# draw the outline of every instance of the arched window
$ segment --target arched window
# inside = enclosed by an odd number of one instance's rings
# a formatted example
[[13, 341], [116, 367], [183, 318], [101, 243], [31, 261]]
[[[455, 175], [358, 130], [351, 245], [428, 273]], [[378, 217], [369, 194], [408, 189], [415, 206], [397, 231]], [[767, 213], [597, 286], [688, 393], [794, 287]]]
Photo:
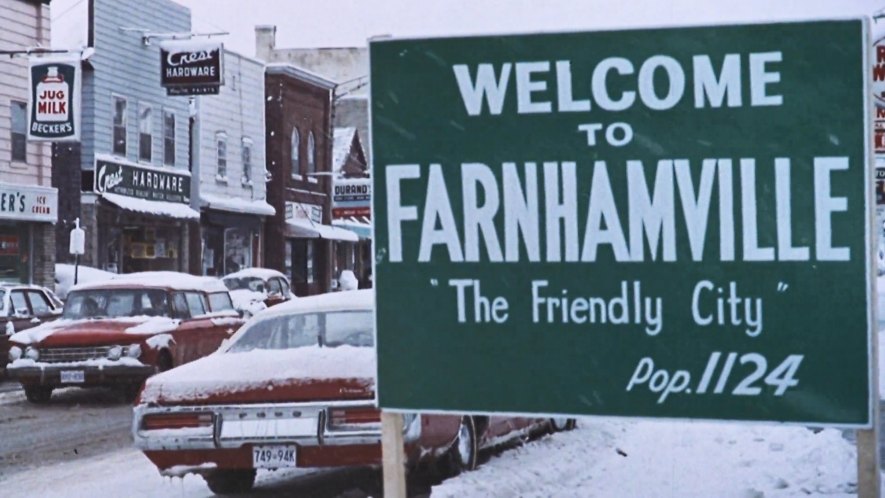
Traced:
[[291, 138], [291, 177], [299, 179], [301, 178], [300, 147], [300, 135], [297, 128], [293, 128]]
[[307, 173], [309, 176], [316, 172], [316, 146], [313, 131], [310, 131], [308, 138], [307, 163]]

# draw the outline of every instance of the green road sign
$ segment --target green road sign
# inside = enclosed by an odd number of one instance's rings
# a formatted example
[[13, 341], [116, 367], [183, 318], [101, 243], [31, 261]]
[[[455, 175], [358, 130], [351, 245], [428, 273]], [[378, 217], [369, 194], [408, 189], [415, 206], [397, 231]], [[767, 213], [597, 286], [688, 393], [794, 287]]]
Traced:
[[860, 426], [870, 425], [871, 255], [871, 170], [868, 166], [870, 110], [866, 20], [851, 20], [604, 32], [375, 41], [370, 44], [379, 403], [385, 409], [538, 414], [584, 414], [764, 421]]

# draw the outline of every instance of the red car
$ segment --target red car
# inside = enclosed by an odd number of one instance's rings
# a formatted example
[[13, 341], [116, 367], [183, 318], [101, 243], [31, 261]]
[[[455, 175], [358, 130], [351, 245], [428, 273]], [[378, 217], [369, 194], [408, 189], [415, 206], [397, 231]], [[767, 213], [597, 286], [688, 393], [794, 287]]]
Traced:
[[[134, 409], [133, 434], [135, 443], [164, 475], [202, 474], [213, 493], [245, 492], [253, 485], [257, 468], [377, 466], [381, 463], [380, 414], [375, 405], [375, 354], [373, 328], [373, 290], [359, 290], [303, 298], [263, 311], [242, 328], [218, 353], [148, 379]], [[452, 470], [473, 469], [479, 449], [534, 432], [551, 429], [554, 422], [544, 419], [414, 414], [405, 416], [404, 441], [409, 465], [442, 463]], [[560, 428], [573, 427], [572, 421], [562, 421]]]
[[14, 333], [35, 327], [43, 323], [52, 321], [59, 317], [62, 311], [62, 304], [52, 292], [42, 287], [30, 285], [0, 284], [0, 368], [6, 367], [9, 348], [9, 339]]
[[245, 322], [234, 309], [227, 288], [216, 278], [195, 276], [172, 272], [145, 272], [121, 276], [98, 283], [75, 286], [68, 295], [61, 319], [10, 336], [8, 375], [22, 384], [28, 401], [39, 403], [48, 401], [54, 388], [65, 386], [91, 387], [96, 386], [119, 386], [128, 399], [134, 399], [144, 379], [159, 371], [163, 371], [212, 353]]

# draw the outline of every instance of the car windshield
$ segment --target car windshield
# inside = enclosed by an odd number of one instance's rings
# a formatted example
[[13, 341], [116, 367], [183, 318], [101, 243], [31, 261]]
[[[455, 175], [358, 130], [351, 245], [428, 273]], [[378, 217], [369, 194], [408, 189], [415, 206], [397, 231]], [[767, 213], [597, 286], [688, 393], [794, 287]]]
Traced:
[[265, 281], [257, 277], [247, 277], [233, 278], [224, 278], [223, 281], [229, 290], [247, 290], [259, 292], [266, 292], [266, 286]]
[[271, 317], [253, 323], [231, 346], [227, 352], [243, 352], [259, 349], [275, 350], [284, 349], [291, 349], [308, 346], [335, 347], [346, 345], [361, 347], [370, 347], [374, 345], [372, 312], [368, 311], [340, 311], [342, 312], [309, 313]]
[[156, 289], [91, 289], [87, 290], [74, 291], [69, 295], [64, 307], [63, 317], [70, 319], [99, 318], [112, 318], [138, 316], [169, 316], [169, 308], [166, 291]]

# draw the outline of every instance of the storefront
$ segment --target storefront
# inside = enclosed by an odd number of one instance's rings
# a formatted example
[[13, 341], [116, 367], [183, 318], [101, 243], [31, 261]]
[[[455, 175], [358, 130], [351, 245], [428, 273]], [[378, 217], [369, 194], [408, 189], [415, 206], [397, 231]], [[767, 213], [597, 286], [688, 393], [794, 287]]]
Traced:
[[202, 275], [225, 275], [246, 268], [261, 266], [261, 243], [265, 217], [274, 215], [275, 210], [264, 200], [249, 201], [240, 199], [223, 199], [208, 195], [202, 195], [202, 201], [206, 204], [202, 211], [201, 219]]
[[[4, 183], [0, 183], [0, 282], [19, 283], [36, 283], [49, 286], [52, 282], [45, 282], [40, 277], [42, 266], [51, 262], [54, 251], [54, 225], [57, 221], [58, 194], [56, 188]], [[48, 245], [52, 250], [46, 250]]]
[[358, 240], [354, 242], [340, 242], [335, 244], [334, 252], [336, 256], [334, 263], [334, 270], [336, 275], [340, 275], [342, 270], [352, 270], [359, 282], [360, 288], [367, 288], [372, 286], [371, 270], [372, 253], [371, 198], [371, 178], [348, 178], [336, 177], [333, 181], [332, 212], [334, 226], [351, 231], [358, 236]]
[[200, 214], [189, 207], [190, 175], [186, 171], [158, 168], [128, 163], [117, 158], [100, 157], [96, 160], [95, 189], [97, 197], [92, 217], [87, 217], [87, 224], [92, 224], [97, 235], [96, 262], [99, 267], [108, 271], [120, 273], [130, 273], [144, 271], [187, 271], [187, 242], [188, 224], [199, 220]]
[[327, 259], [332, 252], [329, 244], [352, 244], [359, 241], [359, 237], [352, 231], [322, 223], [323, 206], [316, 204], [287, 202], [285, 216], [286, 220], [285, 237], [285, 272], [289, 277], [297, 294], [300, 289], [309, 289], [317, 284], [325, 284], [324, 280], [328, 279], [330, 288], [334, 290], [337, 286], [338, 273], [333, 270], [329, 275], [330, 263], [335, 263]]

